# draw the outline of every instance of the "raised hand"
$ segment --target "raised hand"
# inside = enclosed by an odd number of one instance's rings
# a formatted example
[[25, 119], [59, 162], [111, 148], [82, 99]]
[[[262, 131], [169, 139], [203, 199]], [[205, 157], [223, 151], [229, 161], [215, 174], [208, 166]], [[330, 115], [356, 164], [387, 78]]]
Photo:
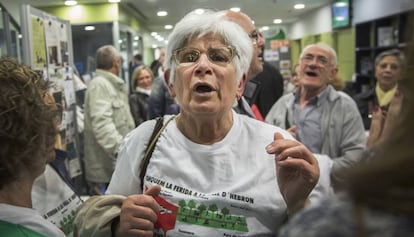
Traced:
[[317, 160], [313, 155], [304, 145], [297, 141], [284, 139], [280, 133], [274, 133], [274, 141], [266, 147], [266, 151], [270, 154], [275, 154], [276, 169], [279, 188], [287, 205], [289, 214], [292, 214], [302, 208], [305, 204], [309, 195], [317, 183], [319, 178], [319, 168]]
[[390, 135], [390, 134], [394, 129], [394, 127], [398, 120], [400, 116], [403, 99], [403, 94], [399, 91], [397, 91], [394, 96], [391, 102], [387, 112], [385, 114], [379, 107], [375, 108], [372, 115], [371, 124], [369, 135], [367, 142], [367, 148], [371, 148], [374, 146], [380, 146]]

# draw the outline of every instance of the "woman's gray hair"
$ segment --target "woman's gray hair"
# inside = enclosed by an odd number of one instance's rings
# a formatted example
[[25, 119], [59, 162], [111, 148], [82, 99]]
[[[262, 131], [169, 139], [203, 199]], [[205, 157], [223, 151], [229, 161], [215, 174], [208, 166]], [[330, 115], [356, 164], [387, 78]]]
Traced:
[[173, 51], [185, 46], [191, 38], [196, 37], [200, 38], [209, 34], [214, 34], [221, 38], [226, 45], [231, 45], [235, 47], [238, 55], [233, 58], [233, 62], [236, 68], [236, 78], [239, 83], [242, 78], [243, 74], [247, 74], [253, 54], [253, 44], [247, 33], [237, 24], [225, 18], [225, 13], [205, 9], [204, 13], [200, 15], [193, 11], [184, 16], [176, 25], [169, 37], [164, 65], [164, 68], [170, 69], [170, 73], [169, 80], [170, 84], [174, 84], [175, 77], [176, 63], [172, 58]]
[[117, 50], [114, 46], [110, 45], [106, 45], [99, 48], [96, 53], [96, 68], [99, 69], [105, 70], [109, 69], [113, 66], [113, 62], [117, 57], [121, 57], [120, 56]]
[[394, 56], [398, 59], [399, 63], [399, 66], [403, 68], [404, 66], [405, 68], [405, 58], [403, 52], [397, 49], [392, 49], [381, 52], [375, 59], [375, 66], [377, 66], [384, 57], [389, 56]]

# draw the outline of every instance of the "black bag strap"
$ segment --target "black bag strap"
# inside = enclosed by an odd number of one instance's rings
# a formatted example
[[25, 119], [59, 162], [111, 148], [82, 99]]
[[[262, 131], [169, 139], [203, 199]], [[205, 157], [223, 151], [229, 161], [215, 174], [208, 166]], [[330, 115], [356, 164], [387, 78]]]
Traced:
[[141, 184], [143, 192], [144, 192], [144, 186], [143, 188], [144, 180], [144, 179], [149, 162], [153, 152], [156, 144], [162, 132], [169, 122], [175, 118], [175, 114], [167, 120], [165, 124], [164, 125], [164, 121], [163, 116], [156, 118], [156, 123], [155, 125], [147, 147], [145, 151], [145, 154], [141, 162], [140, 167], [140, 172], [139, 177], [140, 175]]
[[291, 126], [290, 122], [289, 121], [289, 113], [287, 110], [285, 117], [285, 128], [286, 130], [290, 128]]

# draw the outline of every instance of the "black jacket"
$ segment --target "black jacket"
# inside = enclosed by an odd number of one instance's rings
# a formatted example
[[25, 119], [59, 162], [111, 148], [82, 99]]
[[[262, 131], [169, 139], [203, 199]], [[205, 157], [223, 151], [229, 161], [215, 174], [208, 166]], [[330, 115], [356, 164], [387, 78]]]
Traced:
[[262, 116], [265, 117], [273, 105], [283, 94], [284, 85], [283, 82], [283, 77], [277, 68], [268, 62], [264, 62], [263, 67], [263, 71], [260, 73], [252, 80], [258, 82], [259, 86], [256, 88], [258, 89], [257, 93], [254, 97], [249, 103], [250, 105], [255, 104], [258, 108]]
[[[370, 128], [371, 122], [371, 117], [375, 107], [379, 107], [379, 104], [377, 96], [375, 91], [375, 87], [373, 87], [373, 88], [355, 95], [354, 97], [353, 97], [357, 105], [361, 115], [364, 124], [364, 128], [367, 130], [371, 129]], [[388, 105], [380, 107], [383, 111], [387, 111], [389, 106], [390, 105]]]
[[135, 92], [130, 95], [129, 100], [130, 107], [131, 113], [134, 119], [135, 125], [137, 126], [148, 119], [147, 115], [148, 105], [147, 103], [149, 95], [146, 94], [141, 92]]

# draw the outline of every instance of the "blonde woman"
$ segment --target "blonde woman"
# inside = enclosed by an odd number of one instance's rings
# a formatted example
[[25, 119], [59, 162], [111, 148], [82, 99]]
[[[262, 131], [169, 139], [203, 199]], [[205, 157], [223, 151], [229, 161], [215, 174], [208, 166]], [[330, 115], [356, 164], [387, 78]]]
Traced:
[[147, 112], [148, 108], [148, 104], [147, 102], [151, 92], [152, 83], [154, 79], [153, 73], [149, 67], [145, 65], [141, 65], [135, 69], [133, 73], [131, 86], [132, 90], [132, 93], [129, 98], [130, 107], [136, 126], [137, 126], [148, 119]]

